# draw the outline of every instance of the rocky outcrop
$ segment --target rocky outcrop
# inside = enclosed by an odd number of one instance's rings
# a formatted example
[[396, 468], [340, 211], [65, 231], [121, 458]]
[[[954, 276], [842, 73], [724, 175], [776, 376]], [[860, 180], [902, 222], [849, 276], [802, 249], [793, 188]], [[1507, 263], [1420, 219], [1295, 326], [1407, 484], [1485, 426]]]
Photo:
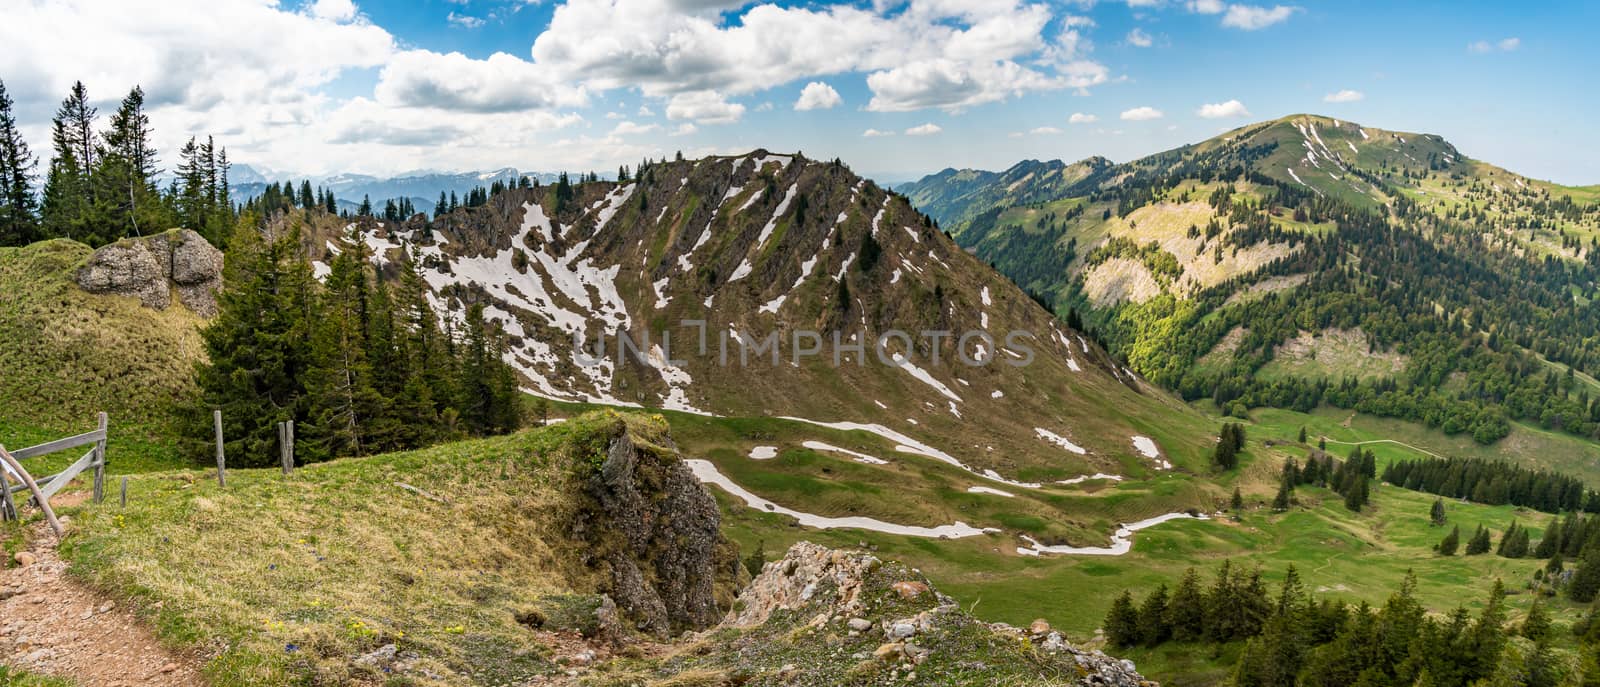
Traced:
[[900, 684], [957, 685], [1036, 684], [1130, 687], [1151, 687], [1130, 662], [1074, 646], [1040, 619], [1025, 629], [974, 619], [912, 568], [859, 551], [836, 550], [802, 541], [755, 577], [716, 631], [702, 637], [714, 645], [695, 655], [666, 661], [663, 672], [740, 676], [727, 684], [775, 685]]
[[216, 293], [222, 282], [223, 254], [196, 232], [185, 229], [173, 229], [158, 235], [125, 239], [98, 249], [77, 272], [76, 280], [80, 287], [92, 293], [138, 297], [145, 307], [163, 310], [171, 305], [171, 293], [176, 292], [179, 302], [203, 317], [211, 317], [217, 313]]
[[604, 460], [587, 479], [585, 490], [589, 503], [572, 522], [574, 534], [585, 542], [590, 566], [603, 571], [602, 589], [638, 630], [660, 637], [685, 630], [702, 629], [718, 622], [731, 600], [739, 568], [736, 548], [719, 534], [720, 514], [715, 501], [684, 464], [664, 434], [646, 439], [624, 430], [606, 447]]

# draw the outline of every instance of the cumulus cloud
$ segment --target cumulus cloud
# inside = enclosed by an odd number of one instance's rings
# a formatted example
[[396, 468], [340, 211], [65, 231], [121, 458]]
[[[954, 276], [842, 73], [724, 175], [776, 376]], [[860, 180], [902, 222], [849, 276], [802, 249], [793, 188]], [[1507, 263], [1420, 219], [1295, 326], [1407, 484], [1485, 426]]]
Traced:
[[673, 137], [690, 135], [697, 132], [698, 128], [691, 122], [685, 122], [681, 124], [673, 131], [669, 135]]
[[942, 128], [935, 124], [931, 123], [925, 123], [925, 124], [909, 128], [904, 133], [909, 136], [924, 136], [936, 134], [941, 132]]
[[581, 106], [589, 102], [583, 87], [574, 87], [551, 78], [550, 74], [531, 63], [505, 53], [495, 53], [481, 61], [455, 52], [443, 54], [425, 50], [410, 50], [395, 54], [381, 72], [375, 94], [379, 102], [414, 107], [432, 107], [474, 112], [499, 112]]
[[1473, 42], [1468, 45], [1468, 50], [1473, 53], [1484, 54], [1495, 52], [1510, 52], [1519, 48], [1521, 43], [1520, 38], [1514, 37], [1509, 37], [1500, 40], [1492, 42], [1485, 40], [1481, 40]]
[[1221, 22], [1223, 26], [1245, 30], [1259, 30], [1285, 21], [1292, 15], [1296, 8], [1288, 6], [1277, 5], [1270, 8], [1238, 4], [1233, 4], [1228, 6]]
[[1057, 135], [1063, 133], [1063, 130], [1059, 128], [1051, 126], [1043, 126], [1032, 129], [1029, 133], [1035, 135]]
[[462, 28], [471, 29], [479, 28], [486, 23], [484, 19], [468, 15], [464, 15], [451, 11], [447, 17], [447, 21], [450, 25]]
[[893, 136], [895, 132], [889, 131], [884, 131], [872, 128], [869, 128], [863, 133], [863, 137], [873, 138], [874, 137], [880, 137]]
[[1159, 119], [1163, 117], [1164, 113], [1157, 109], [1147, 106], [1143, 106], [1123, 111], [1120, 115], [1120, 119], [1127, 121], [1147, 121]]
[[1201, 106], [1197, 112], [1198, 116], [1209, 119], [1247, 117], [1250, 116], [1249, 110], [1238, 100], [1234, 99], [1222, 103], [1206, 104]]
[[1153, 43], [1152, 37], [1141, 29], [1136, 27], [1129, 32], [1126, 37], [1126, 42], [1137, 47], [1150, 47]]
[[675, 94], [669, 101], [666, 108], [666, 116], [671, 120], [691, 120], [699, 124], [724, 124], [736, 122], [741, 119], [746, 109], [744, 105], [727, 101], [720, 93], [714, 90]]
[[615, 126], [611, 132], [611, 136], [624, 136], [635, 135], [652, 132], [660, 129], [659, 125], [653, 124], [638, 124], [631, 121], [622, 121]]
[[901, 111], [935, 107], [955, 109], [1037, 90], [1085, 87], [1105, 82], [1104, 67], [1079, 64], [1080, 56], [1046, 40], [1044, 30], [1054, 21], [1063, 26], [1062, 35], [1076, 35], [1072, 18], [1053, 17], [1048, 6], [1007, 0], [993, 2], [913, 1], [897, 12], [898, 7], [862, 8], [851, 5], [784, 7], [769, 3], [751, 6], [731, 22], [719, 11], [740, 8], [743, 3], [643, 1], [619, 4], [610, 0], [572, 0], [556, 9], [549, 28], [533, 42], [534, 61], [595, 89], [637, 88], [652, 98], [713, 89], [732, 95], [753, 93], [799, 79], [854, 72], [865, 72], [874, 95], [868, 110]]
[[645, 105], [641, 105], [638, 110], [638, 116], [645, 117], [651, 117], [655, 114], [649, 107]]
[[1190, 0], [1185, 4], [1190, 12], [1210, 15], [1222, 13], [1225, 9], [1225, 4], [1220, 0]]
[[1092, 123], [1098, 121], [1098, 117], [1096, 115], [1083, 113], [1073, 113], [1067, 121], [1071, 124], [1083, 124]]
[[804, 87], [794, 106], [795, 111], [805, 111], [821, 109], [829, 109], [842, 104], [842, 99], [838, 92], [829, 85], [822, 82], [811, 82]]
[[1365, 95], [1359, 91], [1348, 89], [1344, 89], [1336, 92], [1330, 93], [1324, 96], [1323, 101], [1329, 103], [1347, 103], [1360, 101], [1364, 99]]

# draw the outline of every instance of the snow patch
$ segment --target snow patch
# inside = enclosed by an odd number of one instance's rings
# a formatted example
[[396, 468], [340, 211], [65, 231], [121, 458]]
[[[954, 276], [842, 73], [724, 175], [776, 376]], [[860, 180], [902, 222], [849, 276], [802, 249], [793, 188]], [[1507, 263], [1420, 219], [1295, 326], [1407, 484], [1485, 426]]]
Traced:
[[1129, 553], [1132, 548], [1132, 536], [1135, 532], [1174, 520], [1183, 519], [1193, 519], [1208, 520], [1206, 515], [1192, 515], [1180, 512], [1162, 515], [1132, 523], [1121, 525], [1111, 537], [1112, 544], [1108, 547], [1075, 547], [1063, 545], [1047, 546], [1024, 534], [1022, 538], [1029, 543], [1030, 547], [1018, 547], [1017, 552], [1022, 555], [1038, 556], [1045, 553], [1071, 555], [1098, 555], [1117, 556]]
[[809, 440], [802, 443], [803, 447], [814, 450], [841, 453], [850, 456], [857, 462], [876, 465], [887, 465], [888, 461], [862, 453], [818, 441]]
[[1046, 441], [1055, 444], [1060, 447], [1074, 453], [1082, 455], [1087, 455], [1087, 450], [1077, 445], [1068, 439], [1049, 430], [1036, 427], [1035, 430], [1037, 436]]
[[699, 459], [687, 459], [683, 461], [703, 484], [714, 484], [743, 501], [750, 507], [762, 511], [794, 517], [801, 525], [821, 529], [850, 528], [900, 535], [933, 538], [961, 538], [1001, 531], [993, 528], [976, 528], [959, 521], [954, 524], [930, 527], [899, 525], [861, 516], [841, 517], [837, 518], [820, 516], [789, 509], [757, 496], [741, 487], [719, 472], [711, 462]]
[[972, 486], [967, 489], [968, 493], [995, 495], [1010, 498], [1015, 498], [1014, 494], [998, 489], [982, 486]]
[[768, 460], [776, 457], [778, 453], [777, 447], [771, 446], [756, 446], [750, 450], [748, 457], [755, 460]]

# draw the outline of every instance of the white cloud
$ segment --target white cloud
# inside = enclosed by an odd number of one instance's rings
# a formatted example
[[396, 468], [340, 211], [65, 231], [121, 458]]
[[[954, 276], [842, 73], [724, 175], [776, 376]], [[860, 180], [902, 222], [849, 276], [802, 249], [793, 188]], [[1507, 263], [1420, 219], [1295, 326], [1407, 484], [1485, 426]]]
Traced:
[[1151, 107], [1143, 106], [1123, 111], [1120, 115], [1120, 119], [1127, 121], [1146, 121], [1159, 119], [1165, 116], [1161, 111]]
[[698, 128], [691, 122], [684, 122], [668, 135], [673, 136], [683, 136], [692, 134], [697, 132]]
[[637, 124], [631, 121], [622, 121], [612, 130], [610, 135], [615, 136], [624, 136], [635, 135], [652, 132], [660, 129], [659, 125], [653, 124]]
[[[783, 7], [771, 3], [756, 4], [736, 17], [724, 17], [717, 9], [739, 8], [742, 2], [572, 0], [556, 9], [549, 28], [535, 40], [532, 51], [535, 62], [597, 90], [637, 88], [648, 97], [668, 97], [681, 93], [714, 89], [734, 96], [753, 93], [796, 80], [852, 72], [865, 72], [874, 95], [869, 110], [902, 111], [934, 107], [954, 109], [1039, 90], [1084, 87], [1104, 82], [1104, 67], [1072, 63], [1083, 59], [1060, 48], [1061, 37], [1077, 35], [1073, 18], [1054, 17], [1048, 6], [1015, 1], [917, 0], [903, 6], [863, 8], [850, 5]], [[1045, 40], [1044, 31], [1052, 22], [1063, 27], [1056, 45]]]
[[645, 117], [651, 117], [655, 114], [649, 107], [645, 105], [641, 105], [638, 110], [638, 116]]
[[804, 87], [794, 106], [795, 111], [806, 111], [820, 109], [829, 109], [842, 104], [842, 99], [838, 92], [829, 85], [822, 82], [811, 82]]
[[352, 0], [316, 0], [310, 7], [310, 14], [317, 19], [329, 20], [337, 22], [348, 21], [354, 19], [357, 13], [357, 9]]
[[1467, 45], [1470, 52], [1482, 54], [1497, 52], [1508, 52], [1513, 51], [1519, 48], [1521, 43], [1520, 38], [1514, 37], [1509, 37], [1493, 42], [1482, 40], [1476, 41]]
[[713, 90], [680, 93], [671, 97], [666, 108], [666, 116], [671, 120], [692, 120], [699, 124], [724, 124], [736, 122], [741, 118], [746, 109], [742, 104], [728, 102], [721, 94]]
[[1250, 116], [1249, 110], [1238, 100], [1234, 99], [1222, 103], [1206, 104], [1201, 106], [1197, 112], [1198, 116], [1209, 119], [1246, 117]]
[[869, 128], [863, 133], [863, 137], [880, 137], [893, 136], [895, 132], [889, 131], [882, 131], [877, 129]]
[[440, 108], [476, 112], [502, 112], [584, 106], [589, 101], [583, 87], [574, 87], [552, 79], [550, 74], [531, 63], [505, 53], [495, 53], [483, 60], [473, 59], [456, 52], [442, 54], [424, 50], [410, 50], [394, 54], [381, 72], [374, 93], [379, 102], [403, 106]]
[[471, 29], [475, 29], [481, 27], [486, 23], [484, 19], [468, 15], [462, 15], [452, 11], [447, 15], [447, 21], [450, 25], [462, 28]]
[[1073, 113], [1067, 121], [1071, 124], [1084, 124], [1096, 122], [1098, 119], [1097, 115], [1081, 113]]
[[904, 133], [909, 136], [924, 136], [936, 134], [941, 132], [942, 128], [935, 124], [931, 123], [925, 123], [925, 124], [909, 128]]
[[1051, 126], [1043, 126], [1032, 129], [1029, 133], [1035, 135], [1055, 135], [1062, 134], [1063, 130], [1059, 128]]
[[1336, 92], [1330, 93], [1324, 96], [1323, 101], [1329, 103], [1346, 103], [1355, 102], [1363, 100], [1365, 96], [1363, 92], [1349, 89], [1344, 89]]
[[1191, 0], [1185, 4], [1189, 11], [1194, 13], [1212, 15], [1221, 13], [1225, 10], [1225, 6], [1222, 0]]
[[1296, 8], [1282, 5], [1277, 5], [1270, 8], [1238, 4], [1233, 4], [1228, 6], [1221, 23], [1224, 27], [1237, 28], [1243, 30], [1256, 30], [1268, 27], [1285, 21], [1292, 15]]
[[1126, 42], [1137, 47], [1150, 47], [1153, 43], [1152, 37], [1141, 29], [1136, 27], [1129, 32], [1126, 37]]

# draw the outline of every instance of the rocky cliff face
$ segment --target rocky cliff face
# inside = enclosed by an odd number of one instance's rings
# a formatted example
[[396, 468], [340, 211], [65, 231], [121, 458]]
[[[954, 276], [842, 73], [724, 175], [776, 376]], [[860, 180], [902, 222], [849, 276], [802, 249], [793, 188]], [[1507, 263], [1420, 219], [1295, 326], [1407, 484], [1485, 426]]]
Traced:
[[217, 313], [216, 293], [221, 285], [223, 254], [196, 232], [185, 229], [176, 229], [152, 236], [127, 239], [99, 248], [78, 271], [76, 280], [80, 287], [92, 293], [138, 297], [144, 306], [164, 311], [170, 304], [172, 293], [176, 292], [179, 301], [201, 316], [209, 318]]
[[636, 629], [659, 637], [686, 630], [702, 629], [716, 623], [732, 602], [732, 591], [740, 581], [737, 548], [719, 534], [720, 516], [717, 504], [680, 459], [667, 436], [643, 437], [624, 431], [609, 441], [602, 461], [584, 483], [587, 504], [572, 515], [571, 529], [575, 537], [582, 541], [587, 565], [601, 573], [601, 587]]

